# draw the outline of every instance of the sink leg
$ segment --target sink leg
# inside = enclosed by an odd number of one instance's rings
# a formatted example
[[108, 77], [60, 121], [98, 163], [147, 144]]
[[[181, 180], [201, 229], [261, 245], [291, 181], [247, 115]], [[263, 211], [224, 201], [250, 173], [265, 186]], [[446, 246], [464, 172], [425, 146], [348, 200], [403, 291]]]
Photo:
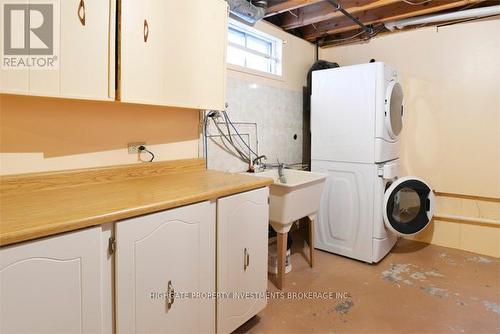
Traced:
[[309, 242], [308, 240], [309, 246], [309, 262], [311, 269], [314, 265], [314, 254], [315, 248], [314, 250], [315, 230], [315, 216], [309, 216]]
[[288, 233], [277, 233], [277, 249], [278, 263], [277, 282], [277, 286], [279, 290], [282, 290], [284, 285], [285, 271], [285, 265], [287, 249], [287, 239]]

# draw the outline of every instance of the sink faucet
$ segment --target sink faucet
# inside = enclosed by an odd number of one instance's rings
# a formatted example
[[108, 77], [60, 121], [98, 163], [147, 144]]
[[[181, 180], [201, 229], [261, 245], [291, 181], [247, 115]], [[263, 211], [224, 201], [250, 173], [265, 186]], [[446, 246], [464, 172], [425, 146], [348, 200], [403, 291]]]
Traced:
[[278, 161], [277, 159], [279, 181], [282, 183], [286, 183], [287, 182], [286, 178], [284, 174], [284, 170], [285, 166], [284, 163], [280, 163], [278, 158]]

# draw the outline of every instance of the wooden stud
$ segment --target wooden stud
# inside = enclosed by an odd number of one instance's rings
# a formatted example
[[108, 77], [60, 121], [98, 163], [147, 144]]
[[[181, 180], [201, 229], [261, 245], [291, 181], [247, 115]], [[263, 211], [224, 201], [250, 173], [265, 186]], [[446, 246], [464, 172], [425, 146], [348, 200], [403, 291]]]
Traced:
[[278, 258], [277, 279], [277, 289], [282, 290], [284, 286], [285, 274], [285, 269], [287, 249], [287, 241], [288, 233], [277, 233], [277, 254]]
[[[429, 2], [427, 6], [415, 6], [409, 5], [403, 2], [399, 2], [372, 10], [364, 12], [360, 15], [355, 16], [366, 25], [388, 22], [412, 17], [422, 15], [430, 14], [463, 6], [474, 3], [480, 2], [480, 0], [442, 0], [438, 1]], [[334, 34], [357, 29], [360, 28], [345, 16], [321, 22], [317, 24], [301, 28], [301, 35], [306, 39], [311, 41]]]
[[[332, 5], [325, 1], [298, 9], [295, 13], [296, 15], [287, 14], [287, 13], [282, 14], [281, 23], [280, 25], [283, 29], [288, 30], [293, 29], [331, 19], [340, 18], [345, 17], [340, 11], [336, 11]], [[354, 2], [351, 7], [343, 7], [351, 14], [356, 14], [360, 12], [371, 10], [399, 2], [401, 0], [380, 0], [376, 1], [368, 0]], [[342, 5], [346, 6], [343, 1]]]
[[315, 230], [315, 221], [316, 217], [314, 216], [309, 216], [309, 236], [308, 234], [309, 240], [308, 239], [309, 249], [309, 263], [311, 268], [313, 268], [314, 264], [314, 254], [315, 248], [314, 250]]
[[289, 1], [284, 1], [268, 7], [266, 17], [272, 16], [278, 14], [288, 11], [306, 6], [320, 2], [325, 1], [323, 0], [287, 0]]

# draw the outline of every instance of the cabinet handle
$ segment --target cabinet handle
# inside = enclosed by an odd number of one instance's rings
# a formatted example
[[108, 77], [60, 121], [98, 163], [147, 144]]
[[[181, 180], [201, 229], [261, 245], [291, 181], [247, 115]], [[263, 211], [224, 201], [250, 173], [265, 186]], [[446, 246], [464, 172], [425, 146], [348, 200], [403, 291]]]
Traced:
[[80, 0], [80, 2], [78, 8], [77, 14], [80, 21], [83, 26], [85, 26], [86, 20], [86, 16], [85, 5], [84, 0]]
[[173, 287], [172, 283], [169, 279], [167, 289], [167, 296], [166, 301], [167, 311], [171, 309], [172, 305], [174, 304], [175, 298], [175, 291]]
[[246, 271], [249, 266], [250, 256], [248, 251], [246, 247], [244, 250], [244, 271]]
[[147, 42], [149, 34], [149, 28], [147, 20], [145, 18], [144, 23], [143, 31], [144, 37], [144, 42]]

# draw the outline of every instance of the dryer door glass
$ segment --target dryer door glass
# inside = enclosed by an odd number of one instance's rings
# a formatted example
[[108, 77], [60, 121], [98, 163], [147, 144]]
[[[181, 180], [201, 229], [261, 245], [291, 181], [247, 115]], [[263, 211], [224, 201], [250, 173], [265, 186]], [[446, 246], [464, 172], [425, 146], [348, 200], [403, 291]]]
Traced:
[[415, 234], [421, 231], [428, 225], [432, 218], [434, 205], [434, 195], [431, 189], [425, 182], [414, 177], [405, 177], [397, 180], [390, 185], [385, 192], [384, 199], [384, 221], [387, 228], [394, 233], [401, 236], [406, 236]]
[[386, 120], [386, 126], [391, 137], [394, 139], [399, 135], [402, 129], [403, 103], [403, 93], [402, 88], [400, 84], [392, 80], [387, 89], [386, 98], [385, 114]]

